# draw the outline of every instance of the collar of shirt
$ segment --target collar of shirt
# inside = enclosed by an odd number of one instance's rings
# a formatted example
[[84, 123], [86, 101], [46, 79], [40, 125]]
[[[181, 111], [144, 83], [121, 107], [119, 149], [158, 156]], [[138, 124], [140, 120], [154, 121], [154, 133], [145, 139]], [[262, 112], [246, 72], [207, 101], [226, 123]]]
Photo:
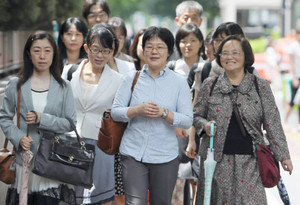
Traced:
[[[145, 64], [142, 70], [142, 72], [144, 72], [148, 75], [152, 77], [149, 71], [149, 67], [148, 64]], [[161, 69], [159, 76], [162, 76], [169, 71], [171, 70], [166, 66], [162, 71]]]

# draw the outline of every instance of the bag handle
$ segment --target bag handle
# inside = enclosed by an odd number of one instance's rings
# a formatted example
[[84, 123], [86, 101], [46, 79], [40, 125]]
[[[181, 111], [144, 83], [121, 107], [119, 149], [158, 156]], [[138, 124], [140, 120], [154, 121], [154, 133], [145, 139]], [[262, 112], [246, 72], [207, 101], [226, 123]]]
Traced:
[[[17, 104], [17, 127], [20, 128], [20, 103], [21, 93], [21, 89], [20, 87], [18, 91]], [[7, 137], [6, 139], [5, 137], [4, 146], [3, 145], [4, 149], [7, 149], [8, 141]], [[13, 146], [13, 150], [15, 150], [15, 149]]]
[[80, 141], [80, 137], [78, 133], [75, 125], [72, 119], [68, 118], [66, 118], [69, 122], [72, 128], [72, 129], [76, 134], [77, 140], [80, 145], [82, 145], [81, 142], [83, 141]]

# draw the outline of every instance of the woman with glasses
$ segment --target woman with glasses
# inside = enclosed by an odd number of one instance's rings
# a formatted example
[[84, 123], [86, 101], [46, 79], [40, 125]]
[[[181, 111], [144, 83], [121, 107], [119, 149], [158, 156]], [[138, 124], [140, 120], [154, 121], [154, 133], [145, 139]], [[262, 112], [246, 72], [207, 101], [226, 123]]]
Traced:
[[[84, 44], [84, 48], [87, 54], [88, 59], [82, 61], [77, 69], [73, 74], [71, 81], [70, 80], [74, 96], [77, 115], [77, 128], [81, 136], [91, 139], [92, 143], [96, 144], [98, 137], [98, 133], [101, 126], [102, 115], [105, 110], [110, 109], [117, 90], [122, 81], [121, 75], [112, 69], [107, 64], [108, 61], [118, 49], [118, 42], [112, 30], [106, 24], [97, 24], [88, 32], [87, 37], [86, 44]], [[95, 162], [93, 176], [93, 186], [91, 189], [87, 189], [80, 187], [76, 187], [77, 204], [111, 204], [115, 194], [114, 163], [114, 156], [106, 154], [96, 147]]]
[[124, 133], [120, 147], [121, 159], [126, 204], [141, 205], [147, 205], [147, 194], [149, 189], [150, 205], [163, 204], [170, 205], [173, 191], [176, 182], [179, 162], [177, 157], [178, 155], [178, 145], [175, 130], [176, 127], [185, 129], [191, 127], [192, 117], [192, 105], [189, 86], [188, 85], [186, 79], [171, 70], [166, 66], [168, 57], [173, 53], [174, 39], [171, 32], [167, 28], [154, 27], [150, 27], [144, 32], [142, 43], [144, 57], [146, 63], [142, 69], [132, 94], [131, 93], [131, 87], [134, 75], [128, 76], [121, 85], [116, 95], [112, 109], [112, 117], [117, 121], [129, 122]]
[[194, 125], [198, 133], [203, 131], [207, 134], [203, 137], [199, 151], [201, 157], [200, 176], [196, 204], [203, 204], [205, 178], [204, 175], [204, 162], [206, 158], [210, 139], [210, 129], [211, 123], [215, 123], [214, 144], [214, 148], [215, 152], [214, 159], [217, 163], [214, 173], [212, 181], [211, 204], [267, 204], [265, 190], [260, 177], [257, 159], [255, 153], [255, 144], [265, 144], [262, 129], [263, 124], [269, 136], [268, 139], [276, 160], [280, 161], [283, 169], [291, 174], [293, 169], [285, 136], [281, 123], [280, 116], [269, 83], [265, 80], [250, 73], [248, 69], [254, 62], [254, 57], [251, 46], [246, 38], [235, 35], [231, 35], [224, 39], [219, 46], [216, 56], [217, 64], [223, 68], [225, 72], [218, 77], [208, 78], [203, 84], [200, 90], [199, 96], [194, 108]]
[[[60, 52], [61, 66], [61, 70], [62, 72], [65, 65], [66, 66], [70, 66], [74, 64], [79, 64], [83, 58], [85, 58], [86, 54], [83, 46], [84, 42], [86, 36], [88, 31], [87, 27], [84, 22], [80, 19], [76, 17], [70, 17], [63, 22], [60, 27], [58, 41], [58, 47]], [[64, 72], [64, 75], [66, 75]]]
[[110, 9], [108, 3], [104, 0], [86, 0], [83, 6], [83, 16], [90, 27], [91, 29], [95, 24], [100, 23], [107, 23], [110, 15]]

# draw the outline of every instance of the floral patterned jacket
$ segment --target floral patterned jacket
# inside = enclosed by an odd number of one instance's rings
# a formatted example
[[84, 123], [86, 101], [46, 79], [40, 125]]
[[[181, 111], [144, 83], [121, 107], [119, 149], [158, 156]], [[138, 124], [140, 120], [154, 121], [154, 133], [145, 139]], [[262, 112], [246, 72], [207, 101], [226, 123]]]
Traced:
[[[276, 160], [280, 161], [290, 159], [286, 137], [283, 130], [279, 113], [275, 100], [268, 82], [258, 76], [257, 79], [260, 97], [258, 94], [254, 82], [254, 75], [247, 72], [244, 78], [238, 87], [237, 104], [239, 112], [243, 125], [252, 138], [253, 144], [264, 144], [262, 129], [263, 124], [270, 138], [268, 138], [271, 148], [274, 153]], [[210, 96], [211, 87], [216, 77], [209, 78], [203, 82], [196, 104], [194, 107], [194, 125], [198, 134], [202, 132], [206, 123], [213, 120], [216, 122], [216, 131], [214, 139], [215, 160], [218, 162], [222, 160], [223, 150], [224, 145], [227, 132], [233, 109], [232, 102], [229, 95], [233, 89], [233, 87], [224, 72], [218, 79]], [[207, 154], [207, 150], [209, 146], [209, 137], [204, 135], [199, 150], [200, 156], [206, 159]]]

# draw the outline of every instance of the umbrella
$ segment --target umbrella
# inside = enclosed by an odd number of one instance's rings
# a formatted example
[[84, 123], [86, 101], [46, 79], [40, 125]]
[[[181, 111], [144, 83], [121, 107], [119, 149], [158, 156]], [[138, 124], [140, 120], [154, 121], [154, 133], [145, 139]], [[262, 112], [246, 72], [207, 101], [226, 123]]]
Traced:
[[290, 201], [288, 193], [281, 177], [280, 178], [279, 182], [277, 186], [277, 187], [281, 198], [283, 203], [285, 204], [283, 205], [289, 205], [291, 204]]
[[210, 205], [211, 194], [211, 190], [212, 180], [214, 172], [216, 166], [216, 162], [214, 159], [213, 139], [214, 131], [214, 123], [211, 123], [211, 129], [210, 146], [208, 149], [207, 155], [207, 159], [204, 162], [205, 179], [205, 183], [204, 200], [204, 205]]
[[[31, 161], [33, 157], [33, 153], [29, 150], [25, 151], [23, 151], [22, 154], [21, 153], [23, 163], [22, 164], [23, 168], [22, 169], [21, 186], [19, 198], [19, 205], [27, 205], [28, 184], [28, 183], [30, 172], [30, 167]], [[30, 136], [28, 134], [28, 125], [27, 127], [27, 132], [26, 136]]]

